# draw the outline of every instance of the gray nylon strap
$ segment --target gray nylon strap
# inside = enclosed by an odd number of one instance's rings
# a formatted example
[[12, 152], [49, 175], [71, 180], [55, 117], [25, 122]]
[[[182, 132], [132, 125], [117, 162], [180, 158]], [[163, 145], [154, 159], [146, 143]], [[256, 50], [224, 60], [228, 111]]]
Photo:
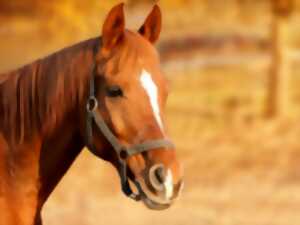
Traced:
[[[94, 76], [91, 80], [90, 78], [90, 83], [89, 96], [95, 96], [95, 85]], [[91, 73], [94, 74], [96, 67], [95, 62], [92, 67], [92, 69]]]
[[175, 148], [174, 144], [170, 141], [166, 139], [159, 139], [157, 140], [147, 141], [140, 144], [138, 144], [128, 148], [127, 150], [127, 154], [130, 156], [143, 152], [153, 149], [164, 148], [173, 149]]
[[123, 148], [123, 147], [119, 142], [118, 140], [106, 124], [103, 118], [100, 113], [99, 113], [97, 109], [96, 109], [91, 112], [93, 116], [95, 122], [106, 138], [117, 152], [118, 153], [120, 153]]
[[[94, 98], [95, 92], [94, 76], [89, 81], [89, 98], [87, 104], [87, 109], [86, 128], [86, 141], [89, 148], [96, 154], [95, 148], [92, 141], [93, 132], [92, 128], [93, 120], [93, 116], [90, 110], [90, 102], [91, 98]], [[91, 70], [91, 74], [94, 74], [96, 66], [94, 62]], [[94, 55], [96, 51], [96, 49], [95, 48], [94, 51]]]
[[100, 113], [96, 108], [95, 110], [91, 112], [95, 121], [95, 122], [106, 138], [111, 144], [116, 151], [119, 155], [122, 150], [125, 150], [128, 156], [130, 156], [153, 149], [161, 148], [165, 148], [174, 149], [174, 144], [170, 141], [166, 139], [160, 139], [151, 141], [147, 141], [143, 143], [132, 146], [128, 148], [125, 147], [120, 144], [118, 140], [106, 124], [103, 118]]

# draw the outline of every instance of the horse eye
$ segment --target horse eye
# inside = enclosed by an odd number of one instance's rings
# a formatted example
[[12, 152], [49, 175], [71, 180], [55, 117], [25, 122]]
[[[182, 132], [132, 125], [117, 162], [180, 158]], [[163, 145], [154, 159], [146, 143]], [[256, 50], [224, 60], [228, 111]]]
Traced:
[[106, 92], [107, 96], [112, 97], [121, 97], [123, 96], [123, 92], [121, 88], [119, 86], [115, 85], [113, 86], [111, 86], [106, 88]]

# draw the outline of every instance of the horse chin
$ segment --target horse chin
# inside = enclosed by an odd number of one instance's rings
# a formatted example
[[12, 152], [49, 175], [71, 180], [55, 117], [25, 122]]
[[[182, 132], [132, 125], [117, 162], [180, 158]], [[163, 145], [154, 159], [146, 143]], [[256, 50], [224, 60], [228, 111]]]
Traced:
[[[146, 187], [145, 189], [144, 182], [140, 182], [135, 181], [136, 184], [138, 184], [137, 187], [137, 191], [138, 191], [142, 201], [147, 208], [153, 210], [164, 210], [168, 208], [172, 205], [172, 201], [162, 201], [157, 197], [150, 193]], [[142, 183], [142, 185], [140, 184]]]
[[145, 205], [148, 209], [155, 210], [164, 210], [170, 207], [172, 205], [169, 203], [159, 203], [152, 200], [145, 196], [141, 198], [143, 199], [142, 200]]

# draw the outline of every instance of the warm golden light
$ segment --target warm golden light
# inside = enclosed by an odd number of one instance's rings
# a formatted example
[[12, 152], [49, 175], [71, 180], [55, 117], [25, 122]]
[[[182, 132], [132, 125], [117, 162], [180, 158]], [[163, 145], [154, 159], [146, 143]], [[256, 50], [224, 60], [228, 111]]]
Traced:
[[[185, 188], [179, 201], [170, 209], [160, 213], [148, 211], [139, 204], [128, 200], [122, 196], [116, 171], [109, 165], [95, 158], [85, 150], [50, 198], [43, 212], [44, 224], [85, 225], [105, 224], [110, 225], [152, 225], [156, 224], [173, 225], [225, 225], [300, 224], [300, 125], [299, 121], [300, 115], [299, 67], [300, 27], [299, 0], [280, 1], [281, 5], [276, 7], [273, 0], [250, 1], [244, 0], [159, 0], [163, 15], [162, 38], [157, 45], [163, 65], [163, 70], [170, 82], [170, 93], [166, 116], [169, 126], [170, 134], [175, 140], [180, 158], [185, 166]], [[100, 35], [104, 18], [111, 7], [121, 1], [117, 0], [63, 0], [47, 1], [43, 0], [9, 1], [0, 0], [0, 72], [9, 71], [65, 47], [89, 38]], [[126, 10], [128, 27], [138, 29], [155, 0], [141, 1], [127, 0]], [[284, 14], [283, 18], [278, 16], [278, 11]]]

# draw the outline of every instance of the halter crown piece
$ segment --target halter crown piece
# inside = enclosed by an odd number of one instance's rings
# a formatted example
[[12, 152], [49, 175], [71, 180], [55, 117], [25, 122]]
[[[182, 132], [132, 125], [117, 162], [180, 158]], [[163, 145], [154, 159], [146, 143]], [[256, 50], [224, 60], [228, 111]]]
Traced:
[[[131, 146], [123, 146], [107, 125], [102, 116], [98, 108], [99, 104], [95, 96], [95, 84], [96, 64], [94, 60], [92, 67], [89, 89], [89, 95], [87, 100], [86, 109], [87, 114], [86, 119], [86, 131], [87, 147], [95, 154], [97, 154], [97, 150], [93, 143], [93, 122], [102, 133], [117, 154], [119, 163], [118, 170], [120, 177], [122, 190], [125, 195], [137, 201], [141, 200], [142, 196], [145, 195], [141, 188], [140, 184], [134, 180], [134, 183], [139, 193], [134, 193], [129, 185], [129, 181], [127, 177], [127, 168], [126, 159], [130, 156], [142, 153], [151, 150], [161, 148], [170, 149], [174, 149], [174, 144], [170, 140], [166, 139], [157, 139], [148, 141], [138, 144]], [[94, 58], [99, 48], [94, 48]], [[98, 44], [95, 46], [99, 46]]]

